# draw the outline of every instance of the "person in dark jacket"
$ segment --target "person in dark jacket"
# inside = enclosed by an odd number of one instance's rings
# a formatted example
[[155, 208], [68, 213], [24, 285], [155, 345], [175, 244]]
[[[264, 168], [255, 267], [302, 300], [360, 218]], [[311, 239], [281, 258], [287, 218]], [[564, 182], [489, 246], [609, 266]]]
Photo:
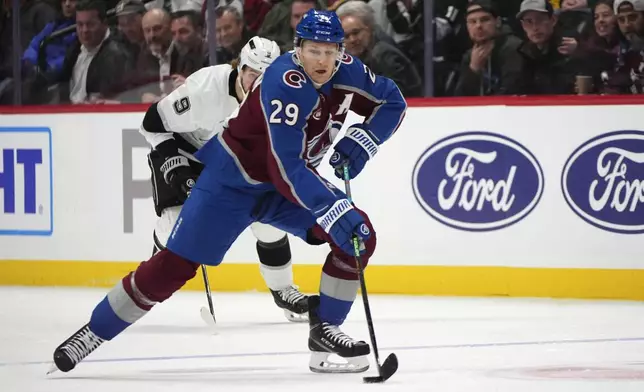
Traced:
[[518, 49], [524, 60], [523, 72], [524, 94], [571, 94], [575, 92], [575, 77], [579, 70], [580, 64], [577, 57], [573, 56], [577, 48], [578, 44], [575, 38], [562, 36], [554, 31], [557, 19], [550, 4], [544, 0], [524, 0], [521, 4], [520, 12], [516, 15], [528, 38]]
[[573, 37], [580, 42], [586, 40], [591, 34], [594, 26], [593, 23], [593, 13], [586, 0], [563, 0], [561, 8], [557, 13], [557, 28], [563, 36], [569, 37]]
[[172, 75], [175, 88], [184, 83], [187, 77], [198, 70], [208, 65], [208, 51], [202, 34], [203, 28], [203, 22], [200, 14], [194, 11], [186, 10], [188, 11], [179, 11], [171, 14], [171, 29], [175, 46], [177, 52], [176, 69], [176, 73]]
[[602, 73], [601, 77], [602, 81], [603, 93], [622, 94], [644, 94], [644, 0], [615, 0], [613, 7], [619, 30], [620, 39], [618, 49], [617, 57], [613, 68]]
[[23, 54], [22, 60], [24, 65], [30, 68], [36, 66], [45, 65], [45, 69], [40, 69], [41, 72], [59, 72], [62, 68], [63, 62], [68, 49], [76, 42], [77, 36], [75, 31], [58, 37], [48, 42], [44, 49], [44, 59], [39, 59], [41, 46], [43, 40], [55, 32], [75, 24], [75, 18], [76, 0], [61, 0], [61, 16], [54, 21], [47, 24], [43, 30], [37, 35], [32, 40], [28, 47]]
[[521, 44], [521, 40], [514, 36], [502, 33], [500, 28], [501, 21], [495, 4], [488, 0], [473, 0], [466, 9], [466, 23], [469, 36], [473, 44], [472, 49], [468, 50], [463, 57], [460, 73], [460, 78], [454, 95], [463, 96], [509, 95], [522, 93], [522, 73], [523, 59], [517, 50]]
[[[263, 22], [257, 33], [258, 36], [264, 37], [277, 42], [282, 53], [286, 52], [293, 49], [294, 28], [301, 18], [304, 12], [310, 8], [315, 8], [321, 10], [326, 9], [328, 3], [324, 0], [315, 0], [311, 1], [307, 0], [298, 1], [294, 0], [276, 0], [270, 11], [266, 14]], [[313, 3], [311, 6], [307, 7], [308, 3]]]
[[115, 9], [115, 14], [117, 18], [118, 32], [118, 38], [128, 50], [130, 55], [133, 59], [137, 58], [145, 47], [145, 40], [142, 25], [142, 20], [143, 16], [146, 12], [145, 6], [141, 0], [120, 0]]
[[217, 8], [215, 12], [216, 20], [215, 24], [217, 32], [216, 33], [217, 44], [216, 55], [217, 64], [221, 64], [230, 63], [233, 59], [237, 58], [244, 45], [254, 36], [253, 32], [249, 31], [246, 27], [242, 16], [238, 10], [233, 5], [225, 5]]
[[374, 74], [388, 77], [396, 83], [404, 97], [417, 97], [423, 95], [422, 81], [414, 65], [398, 48], [384, 40], [377, 40], [378, 28], [375, 22], [373, 9], [367, 4], [361, 1], [350, 1], [341, 5], [336, 12], [341, 21], [345, 34], [345, 43], [347, 53], [360, 59]]
[[598, 0], [593, 7], [594, 27], [587, 40], [581, 42], [578, 56], [582, 56], [586, 58], [578, 74], [592, 77], [592, 87], [591, 92], [604, 94], [612, 92], [609, 86], [604, 86], [603, 76], [614, 76], [613, 72], [616, 66], [625, 39], [617, 27], [617, 19], [613, 9], [614, 0]]
[[79, 42], [70, 49], [65, 59], [61, 72], [58, 76], [56, 81], [60, 83], [61, 102], [83, 103], [101, 101], [112, 98], [123, 89], [127, 70], [132, 67], [132, 60], [129, 56], [126, 48], [118, 41], [113, 38], [107, 24], [105, 4], [100, 0], [79, 0], [76, 9], [76, 25]]

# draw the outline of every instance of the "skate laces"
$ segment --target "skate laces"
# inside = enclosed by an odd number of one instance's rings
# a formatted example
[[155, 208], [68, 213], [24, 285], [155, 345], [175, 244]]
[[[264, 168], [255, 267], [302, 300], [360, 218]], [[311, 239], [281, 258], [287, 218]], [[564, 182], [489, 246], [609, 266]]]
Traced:
[[294, 304], [305, 298], [307, 297], [299, 291], [296, 286], [291, 286], [287, 288], [279, 291], [280, 297], [285, 301], [291, 304]]
[[329, 324], [323, 321], [322, 326], [323, 331], [333, 340], [337, 343], [343, 345], [348, 346], [352, 346], [358, 342], [340, 330], [338, 326]]
[[104, 342], [104, 339], [97, 336], [87, 327], [80, 331], [76, 336], [72, 337], [68, 343], [66, 344], [62, 348], [75, 363], [78, 363]]

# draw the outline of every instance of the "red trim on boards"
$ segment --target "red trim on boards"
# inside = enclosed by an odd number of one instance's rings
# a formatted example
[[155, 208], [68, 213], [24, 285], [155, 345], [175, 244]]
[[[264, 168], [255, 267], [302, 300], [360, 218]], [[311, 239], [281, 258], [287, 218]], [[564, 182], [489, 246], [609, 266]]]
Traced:
[[589, 95], [585, 96], [571, 95], [560, 95], [558, 96], [505, 96], [483, 97], [458, 97], [436, 98], [416, 98], [408, 100], [408, 107], [431, 107], [470, 106], [490, 106], [494, 105], [517, 106], [577, 106], [600, 105], [644, 105], [644, 95]]
[[[592, 95], [585, 96], [571, 95], [562, 96], [506, 96], [484, 97], [458, 97], [436, 98], [411, 98], [407, 100], [409, 107], [452, 107], [475, 106], [494, 106], [498, 105], [513, 106], [577, 106], [600, 105], [644, 105], [644, 95], [608, 95], [604, 96]], [[70, 113], [114, 113], [145, 112], [150, 104], [106, 104], [104, 105], [54, 105], [32, 106], [0, 106], [0, 114], [4, 115], [11, 114], [47, 114]]]

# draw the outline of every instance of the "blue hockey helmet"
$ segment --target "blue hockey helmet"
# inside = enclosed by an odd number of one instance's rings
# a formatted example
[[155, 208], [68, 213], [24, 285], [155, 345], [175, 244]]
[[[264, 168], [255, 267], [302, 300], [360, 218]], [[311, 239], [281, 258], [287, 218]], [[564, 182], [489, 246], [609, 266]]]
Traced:
[[340, 20], [334, 11], [326, 11], [311, 9], [304, 14], [301, 20], [296, 27], [295, 32], [295, 46], [298, 47], [302, 40], [307, 40], [321, 42], [336, 43], [343, 47], [344, 37], [344, 32]]
[[304, 68], [300, 58], [300, 50], [303, 41], [309, 41], [325, 43], [333, 43], [338, 45], [338, 54], [333, 72], [329, 80], [338, 70], [341, 64], [344, 53], [344, 32], [340, 20], [334, 11], [324, 11], [312, 9], [305, 13], [295, 30], [294, 47], [296, 48], [294, 56], [295, 63]]

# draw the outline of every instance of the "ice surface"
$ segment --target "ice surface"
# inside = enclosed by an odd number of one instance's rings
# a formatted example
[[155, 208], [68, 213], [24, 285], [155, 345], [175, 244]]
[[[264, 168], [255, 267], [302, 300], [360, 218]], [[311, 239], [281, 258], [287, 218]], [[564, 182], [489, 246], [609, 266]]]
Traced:
[[[366, 374], [322, 375], [309, 372], [307, 347], [308, 325], [287, 322], [268, 293], [213, 293], [220, 334], [212, 335], [200, 316], [200, 308], [206, 304], [205, 294], [198, 292], [179, 292], [112, 341], [104, 344], [71, 372], [46, 376], [54, 348], [86, 322], [94, 306], [106, 293], [105, 289], [40, 288], [1, 287], [0, 292], [0, 392], [69, 392], [184, 391], [235, 392], [295, 390], [305, 392], [379, 391], [496, 392], [529, 392], [644, 391], [644, 303], [634, 302], [553, 300], [543, 299], [412, 297], [402, 296], [370, 296], [381, 358], [395, 351], [400, 361], [400, 369], [389, 381], [382, 385], [362, 384], [362, 376], [376, 374], [372, 356], [372, 367]], [[357, 299], [343, 330], [356, 338], [369, 340], [361, 299]]]

